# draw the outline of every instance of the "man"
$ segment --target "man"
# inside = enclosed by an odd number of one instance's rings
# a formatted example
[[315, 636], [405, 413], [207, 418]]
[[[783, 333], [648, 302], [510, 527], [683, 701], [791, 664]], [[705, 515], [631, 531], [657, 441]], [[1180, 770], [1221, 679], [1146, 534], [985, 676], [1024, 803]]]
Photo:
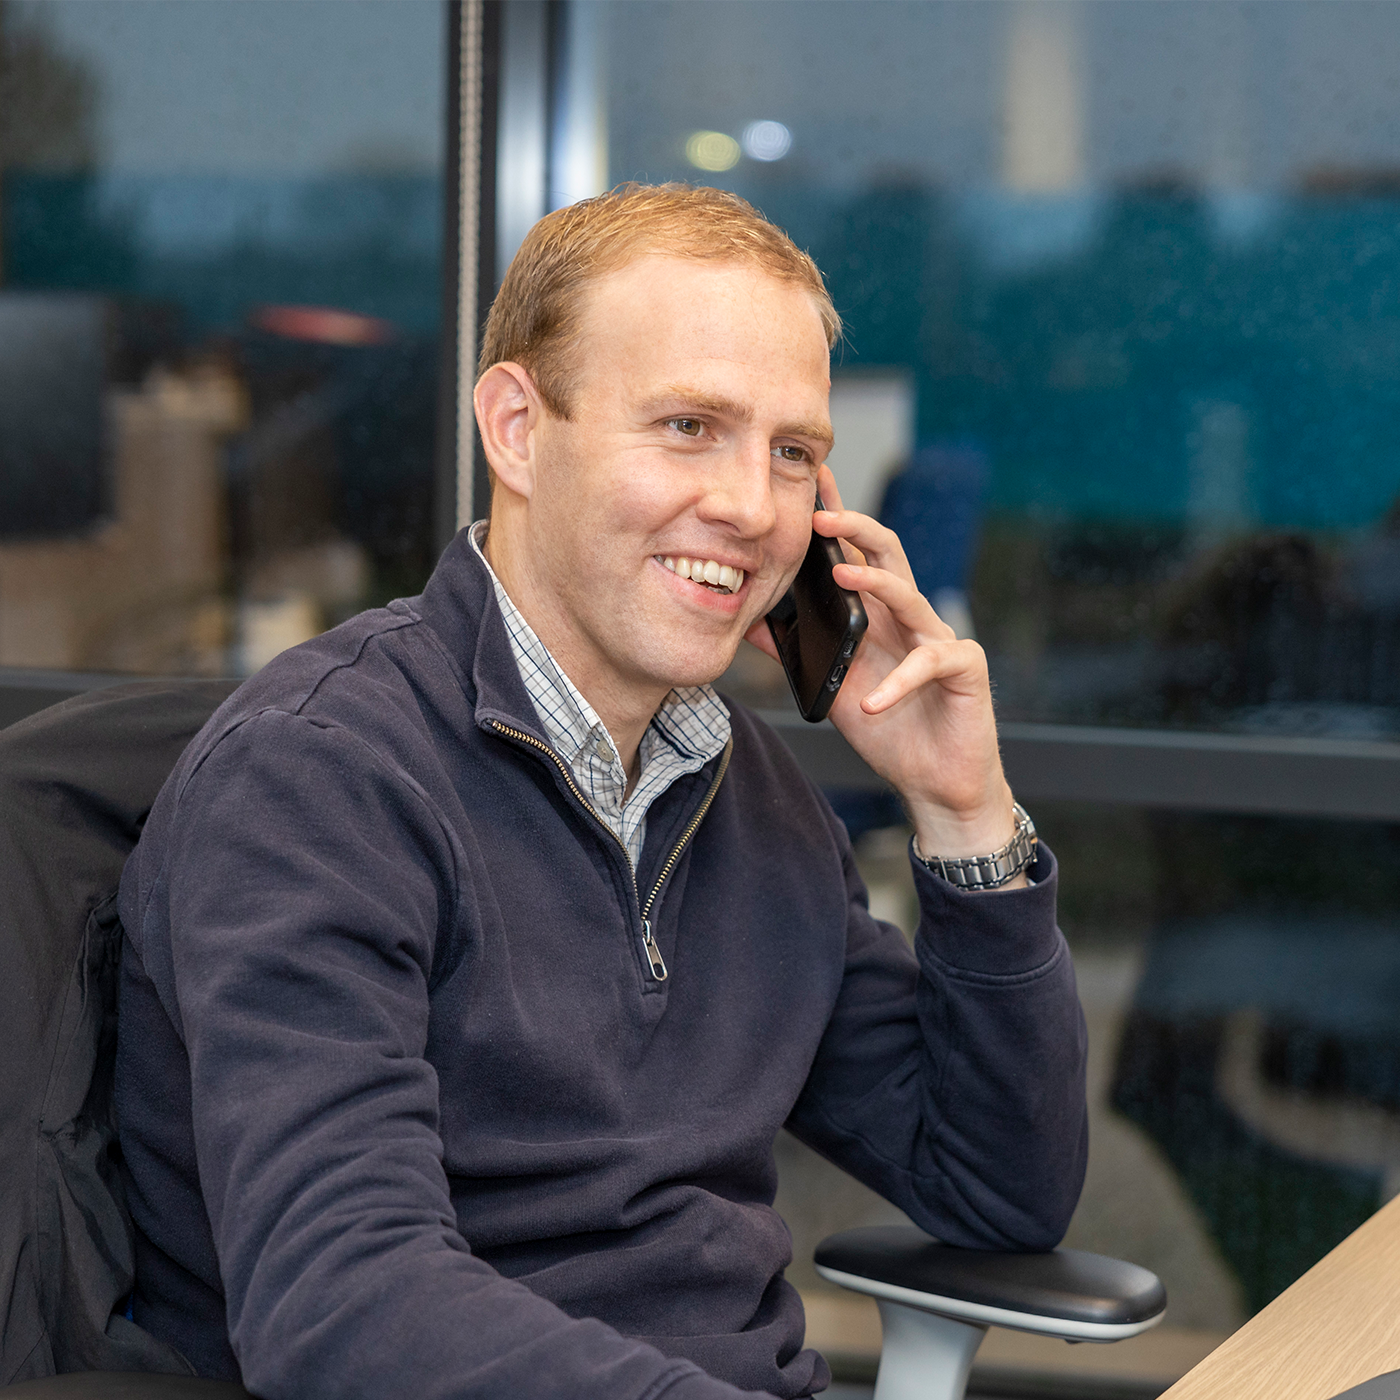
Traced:
[[1043, 848], [999, 890], [966, 892], [914, 860], [923, 916], [916, 952], [870, 916], [843, 829], [768, 728], [709, 689], [745, 637], [771, 652], [761, 619], [795, 574], [813, 528], [850, 546], [838, 581], [864, 594], [872, 625], [831, 714], [854, 747], [899, 789], [927, 858], [985, 855], [1013, 843], [1019, 822], [1000, 768], [984, 657], [954, 638], [914, 587], [896, 537], [866, 517], [813, 503], [840, 504], [826, 458], [828, 358], [839, 324], [814, 265], [742, 201], [715, 190], [629, 187], [549, 216], [528, 235], [491, 312], [475, 399], [494, 484], [490, 520], [454, 540], [422, 595], [364, 615], [281, 657], [230, 699], [191, 746], [163, 791], [126, 873], [118, 1112], [139, 1242], [135, 1319], [182, 1349], [203, 1374], [236, 1376], [264, 1399], [367, 1396], [718, 1400], [743, 1393], [806, 1396], [828, 1381], [783, 1272], [791, 1242], [774, 1209], [773, 1137], [784, 1124], [949, 1242], [993, 1248], [1048, 1248], [1063, 1234], [1085, 1167], [1084, 1036], [1067, 952], [1055, 927], [1053, 860]]

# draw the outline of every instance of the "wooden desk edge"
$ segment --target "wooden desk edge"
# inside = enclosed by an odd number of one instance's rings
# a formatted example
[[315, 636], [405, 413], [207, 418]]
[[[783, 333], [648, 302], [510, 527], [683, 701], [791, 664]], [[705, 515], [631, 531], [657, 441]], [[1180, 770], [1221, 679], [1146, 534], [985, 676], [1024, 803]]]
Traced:
[[1163, 1400], [1326, 1400], [1377, 1375], [1400, 1368], [1400, 1196], [1386, 1205], [1167, 1391]]

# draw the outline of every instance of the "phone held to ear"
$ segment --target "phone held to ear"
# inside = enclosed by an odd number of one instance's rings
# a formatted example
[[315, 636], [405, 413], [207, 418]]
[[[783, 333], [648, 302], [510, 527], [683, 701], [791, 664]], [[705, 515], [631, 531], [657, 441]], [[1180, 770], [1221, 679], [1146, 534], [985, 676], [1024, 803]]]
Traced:
[[[805, 558], [790, 588], [765, 617], [794, 696], [804, 719], [815, 724], [826, 718], [869, 622], [859, 594], [838, 587], [831, 570], [845, 559], [839, 542], [813, 532]], [[824, 509], [820, 497], [816, 499], [816, 510]]]

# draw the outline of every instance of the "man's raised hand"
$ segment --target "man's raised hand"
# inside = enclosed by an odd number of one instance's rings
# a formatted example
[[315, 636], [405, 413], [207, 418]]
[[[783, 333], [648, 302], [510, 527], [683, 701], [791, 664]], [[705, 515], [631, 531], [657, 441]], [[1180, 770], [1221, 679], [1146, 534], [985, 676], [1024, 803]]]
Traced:
[[[947, 857], [987, 854], [1005, 844], [1015, 832], [1011, 793], [1002, 773], [985, 653], [975, 641], [959, 640], [919, 591], [897, 535], [868, 516], [844, 509], [830, 468], [821, 467], [817, 487], [827, 509], [813, 514], [815, 532], [841, 541], [847, 562], [833, 571], [837, 584], [862, 595], [870, 623], [831, 711], [831, 721], [866, 762], [897, 790], [913, 821], [922, 853]], [[764, 623], [749, 632], [749, 639], [771, 656], [776, 654]]]

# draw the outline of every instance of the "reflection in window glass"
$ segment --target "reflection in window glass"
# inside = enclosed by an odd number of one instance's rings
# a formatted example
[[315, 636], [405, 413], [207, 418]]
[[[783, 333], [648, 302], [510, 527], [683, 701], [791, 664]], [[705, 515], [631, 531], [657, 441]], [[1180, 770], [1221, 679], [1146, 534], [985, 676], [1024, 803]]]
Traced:
[[[1087, 1182], [1065, 1244], [1138, 1262], [1159, 1272], [1171, 1304], [1163, 1329], [1186, 1367], [1279, 1293], [1400, 1190], [1400, 954], [1394, 910], [1400, 906], [1400, 827], [1379, 823], [1201, 813], [1040, 801], [1033, 804], [1037, 826], [1061, 862], [1060, 919], [1072, 950], [1089, 1032], [1090, 1155]], [[792, 1278], [803, 1290], [822, 1290], [808, 1257], [823, 1234], [846, 1225], [891, 1222], [899, 1214], [790, 1138], [780, 1142], [781, 1206], [795, 1236]], [[912, 929], [917, 907], [907, 859], [907, 829], [868, 831], [855, 848], [876, 914]], [[1052, 1368], [1076, 1364], [1065, 1349], [1048, 1348], [1041, 1359]]]
[[959, 629], [973, 628], [988, 647], [1006, 717], [1380, 737], [1400, 728], [1400, 219], [1400, 8], [1322, 1], [1290, 5], [1075, 3], [865, 5], [816, 1], [691, 5], [577, 4], [577, 26], [602, 32], [592, 49], [608, 55], [607, 178], [696, 178], [738, 190], [787, 227], [822, 265], [849, 330], [834, 382], [838, 475], [849, 498], [901, 528], [918, 577]]
[[419, 587], [433, 562], [432, 478], [441, 257], [444, 15], [439, 3], [228, 0], [215, 4], [0, 0], [0, 502], [0, 665], [161, 673], [244, 672], [365, 605]]
[[[565, 174], [589, 137], [608, 180], [686, 178], [737, 190], [790, 230], [825, 271], [848, 334], [833, 371], [834, 466], [846, 500], [898, 528], [920, 582], [947, 620], [987, 645], [1003, 718], [1383, 738], [1400, 737], [1400, 53], [1400, 7], [1341, 3], [833, 3], [817, 0], [698, 4], [588, 2], [571, 5], [565, 107], [580, 90], [577, 53], [593, 54], [599, 115], [578, 101]], [[1377, 824], [1034, 804], [1037, 823], [1062, 860], [1062, 909], [1091, 1029], [1091, 1166], [1069, 1244], [1138, 1260], [1162, 1273], [1173, 1299], [1166, 1327], [1194, 1359], [1256, 1311], [1399, 1189], [1400, 1025], [1395, 1019], [1397, 830]], [[795, 1234], [794, 1278], [809, 1291], [823, 1288], [804, 1260], [826, 1230], [888, 1219], [890, 1209], [784, 1139], [781, 1204]], [[839, 795], [879, 912], [910, 925], [906, 832], [880, 828], [897, 814], [877, 794]], [[784, 682], [749, 656], [729, 681], [781, 704]]]

